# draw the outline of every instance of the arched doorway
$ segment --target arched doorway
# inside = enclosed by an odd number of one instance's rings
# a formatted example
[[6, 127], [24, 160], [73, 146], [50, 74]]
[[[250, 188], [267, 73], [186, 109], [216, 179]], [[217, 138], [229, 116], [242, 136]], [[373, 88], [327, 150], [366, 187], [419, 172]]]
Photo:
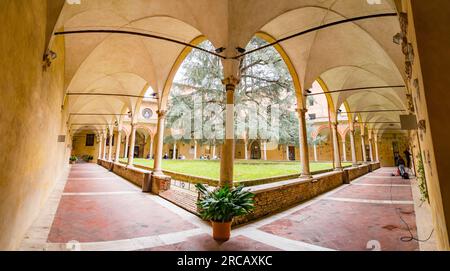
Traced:
[[251, 159], [261, 159], [261, 149], [259, 141], [255, 141], [251, 144], [250, 151], [251, 155]]

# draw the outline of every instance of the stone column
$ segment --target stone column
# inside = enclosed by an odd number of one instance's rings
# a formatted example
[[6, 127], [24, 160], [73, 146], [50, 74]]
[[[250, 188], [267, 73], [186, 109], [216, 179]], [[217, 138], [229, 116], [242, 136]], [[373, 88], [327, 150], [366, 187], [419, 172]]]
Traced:
[[212, 152], [211, 159], [214, 159], [216, 155], [216, 147], [215, 142], [212, 147]]
[[346, 146], [346, 142], [344, 141], [342, 142], [343, 156], [343, 161], [346, 162], [347, 160]]
[[297, 111], [299, 122], [299, 141], [300, 157], [302, 168], [301, 176], [305, 178], [309, 178], [312, 176], [310, 172], [309, 158], [308, 149], [307, 135], [306, 124], [306, 120], [305, 115], [307, 111], [306, 109], [297, 109]]
[[124, 157], [124, 158], [128, 158], [129, 148], [129, 135], [126, 135], [125, 142]]
[[350, 136], [351, 150], [352, 160], [352, 164], [354, 167], [358, 166], [356, 154], [355, 140], [354, 136], [355, 132], [354, 130], [350, 130]]
[[153, 153], [154, 136], [149, 135], [151, 136], [149, 136], [150, 142], [150, 146], [149, 155], [150, 159], [152, 159], [154, 154]]
[[262, 145], [263, 149], [263, 160], [267, 160], [267, 142], [265, 141], [263, 141], [263, 147]]
[[175, 160], [177, 159], [176, 151], [177, 147], [177, 143], [178, 142], [174, 141], [173, 151], [173, 155], [172, 159]]
[[103, 135], [99, 135], [98, 154], [98, 159], [102, 159], [102, 149], [103, 139]]
[[245, 160], [248, 160], [248, 144], [247, 140], [245, 140], [244, 145], [244, 156]]
[[373, 144], [373, 139], [371, 138], [369, 138], [369, 150], [370, 162], [373, 162], [374, 161], [372, 142]]
[[109, 142], [108, 157], [108, 161], [112, 161], [113, 145], [113, 140], [114, 132], [113, 128], [110, 128], [109, 133]]
[[107, 143], [106, 145], [107, 139], [107, 134], [105, 130], [104, 135], [103, 150], [103, 154], [102, 159], [105, 160], [106, 160], [106, 153]]
[[363, 134], [361, 134], [361, 142], [362, 148], [363, 162], [366, 163], [367, 163], [367, 158], [365, 144], [365, 135]]
[[289, 147], [286, 143], [286, 160], [289, 161], [290, 161], [289, 152]]
[[153, 175], [163, 175], [162, 172], [162, 158], [164, 135], [164, 131], [166, 112], [168, 111], [162, 110], [158, 110], [157, 112], [158, 116], [157, 133], [155, 138], [156, 140], [156, 148], [154, 162], [154, 168]]
[[334, 168], [337, 172], [338, 171], [342, 170], [341, 158], [339, 154], [339, 146], [337, 130], [338, 124], [333, 122], [332, 124], [331, 122], [332, 134], [333, 144], [334, 162]]
[[198, 141], [194, 140], [194, 150], [193, 159], [196, 160], [197, 158], [197, 142]]
[[233, 187], [234, 160], [235, 145], [234, 132], [234, 94], [236, 86], [239, 82], [237, 79], [231, 76], [222, 81], [226, 88], [226, 114], [225, 127], [225, 139], [222, 148], [220, 164], [220, 182], [219, 184], [221, 187], [226, 186]]
[[318, 158], [317, 147], [317, 143], [314, 143], [313, 147], [314, 155], [314, 161], [317, 162], [318, 162]]
[[374, 140], [375, 146], [375, 156], [376, 162], [380, 162], [379, 156], [378, 143], [378, 138], [375, 138], [375, 142]]
[[131, 125], [131, 130], [129, 147], [128, 160], [128, 166], [133, 166], [134, 160], [134, 153], [136, 134], [136, 125], [137, 124], [133, 123]]
[[115, 162], [118, 163], [120, 158], [120, 150], [122, 137], [122, 133], [120, 129], [118, 132], [118, 135], [116, 141], [116, 147]]

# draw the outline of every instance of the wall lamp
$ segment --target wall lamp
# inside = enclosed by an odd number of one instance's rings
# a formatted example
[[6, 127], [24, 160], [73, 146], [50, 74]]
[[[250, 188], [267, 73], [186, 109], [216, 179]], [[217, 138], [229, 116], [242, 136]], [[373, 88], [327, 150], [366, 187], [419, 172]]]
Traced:
[[49, 50], [44, 54], [43, 59], [43, 66], [44, 70], [45, 70], [51, 66], [52, 62], [53, 61], [57, 58], [57, 54], [53, 51], [51, 50]]

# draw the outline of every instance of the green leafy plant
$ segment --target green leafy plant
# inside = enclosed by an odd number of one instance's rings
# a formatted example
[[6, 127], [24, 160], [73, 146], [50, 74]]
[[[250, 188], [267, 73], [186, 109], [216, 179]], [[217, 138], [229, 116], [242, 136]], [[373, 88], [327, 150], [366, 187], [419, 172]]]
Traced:
[[211, 191], [206, 188], [203, 184], [197, 184], [196, 187], [200, 193], [200, 197], [196, 205], [199, 207], [201, 217], [206, 220], [217, 222], [231, 222], [234, 217], [247, 214], [254, 208], [254, 204], [253, 199], [254, 195], [246, 190], [244, 190], [244, 186], [241, 186], [231, 189], [227, 186], [222, 187]]
[[418, 185], [421, 195], [421, 200], [424, 201], [428, 201], [429, 198], [428, 191], [426, 183], [425, 168], [424, 169], [423, 159], [421, 155], [420, 154], [418, 155], [417, 156], [418, 163], [417, 168], [417, 177]]
[[79, 159], [75, 156], [71, 156], [70, 159], [71, 162], [75, 162]]

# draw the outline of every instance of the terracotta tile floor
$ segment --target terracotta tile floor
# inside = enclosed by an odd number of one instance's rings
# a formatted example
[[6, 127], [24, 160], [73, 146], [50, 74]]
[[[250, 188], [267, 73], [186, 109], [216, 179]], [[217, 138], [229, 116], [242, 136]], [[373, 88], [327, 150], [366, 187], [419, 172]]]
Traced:
[[[397, 201], [412, 201], [411, 189], [408, 181], [390, 177], [390, 169], [382, 169], [359, 179], [351, 185], [347, 185], [309, 202], [292, 208], [276, 216], [270, 217], [233, 229], [231, 241], [219, 244], [211, 239], [211, 227], [196, 216], [157, 196], [141, 193], [139, 189], [116, 175], [94, 164], [81, 164], [73, 166], [56, 211], [48, 226], [42, 226], [28, 235], [26, 245], [21, 249], [58, 250], [66, 243], [74, 240], [81, 243], [81, 247], [86, 250], [248, 250], [320, 250], [324, 249], [343, 250], [367, 250], [367, 242], [375, 242], [381, 250], [419, 250], [418, 242], [402, 242], [400, 238], [409, 235], [405, 224], [401, 221], [400, 215], [416, 235], [414, 204], [391, 204], [390, 199]], [[390, 188], [391, 183], [397, 185]], [[44, 245], [41, 240], [46, 240]]]

